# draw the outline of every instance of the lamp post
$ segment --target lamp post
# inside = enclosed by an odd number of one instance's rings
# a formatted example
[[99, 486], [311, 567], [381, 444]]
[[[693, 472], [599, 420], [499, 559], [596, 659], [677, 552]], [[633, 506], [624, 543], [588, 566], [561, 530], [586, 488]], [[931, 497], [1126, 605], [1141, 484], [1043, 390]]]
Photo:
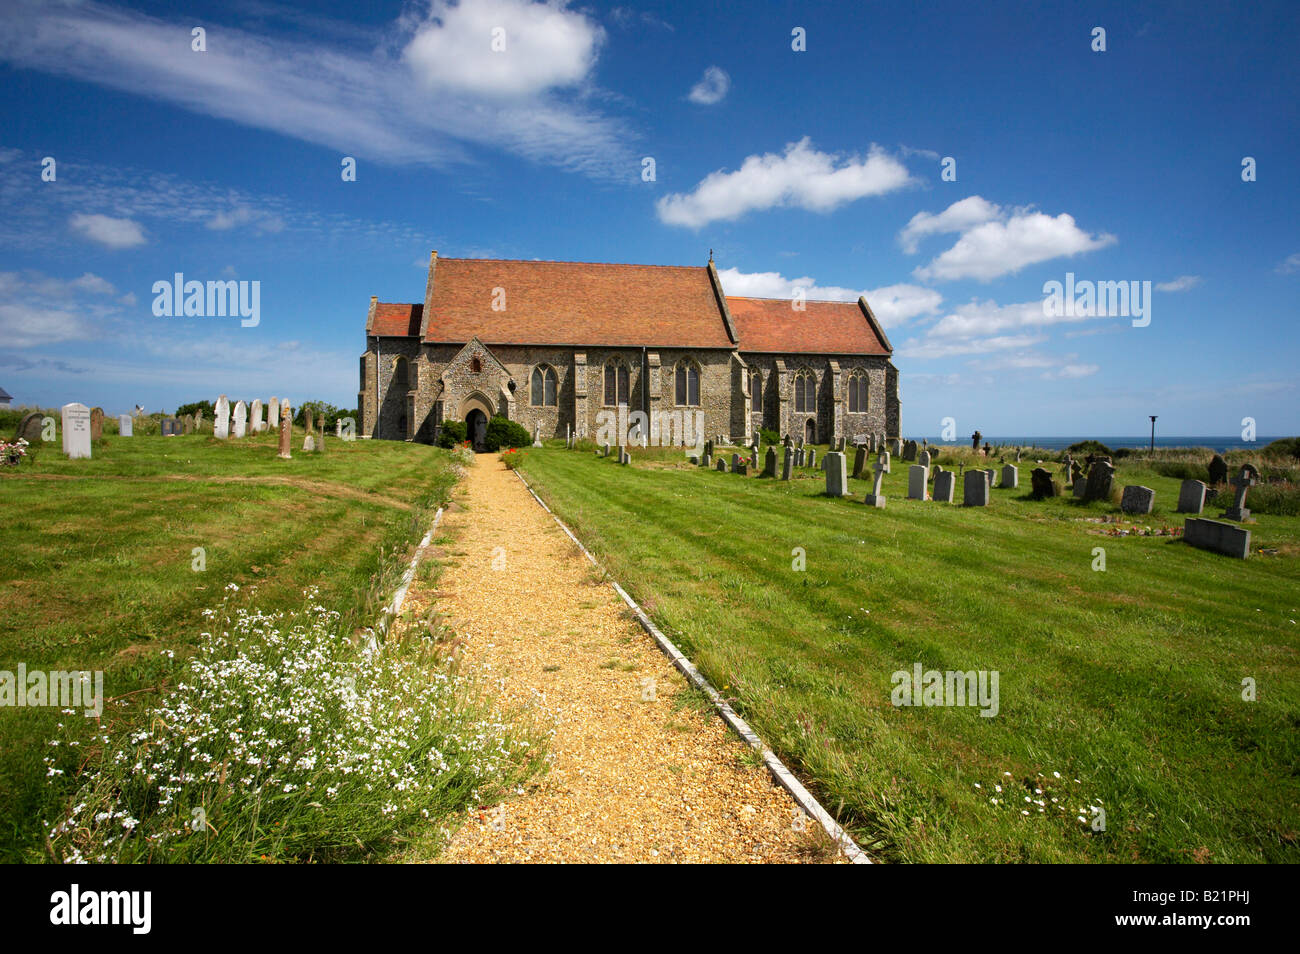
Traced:
[[1151, 437], [1150, 450], [1154, 452], [1154, 437], [1155, 423], [1157, 419], [1157, 415], [1150, 415], [1151, 427]]

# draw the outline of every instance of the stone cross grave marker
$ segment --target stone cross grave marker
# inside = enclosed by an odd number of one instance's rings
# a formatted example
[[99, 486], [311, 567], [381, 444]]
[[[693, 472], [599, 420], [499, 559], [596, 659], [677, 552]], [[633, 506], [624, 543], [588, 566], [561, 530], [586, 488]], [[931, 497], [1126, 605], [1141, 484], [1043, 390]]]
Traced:
[[63, 406], [61, 410], [62, 435], [62, 448], [65, 455], [71, 459], [91, 458], [91, 411], [86, 405], [74, 402]]
[[1226, 510], [1221, 518], [1240, 522], [1245, 522], [1251, 520], [1250, 511], [1245, 506], [1248, 489], [1257, 483], [1259, 473], [1251, 464], [1246, 464], [1241, 467], [1237, 476], [1228, 481], [1235, 489], [1235, 500], [1233, 506]]
[[883, 478], [885, 474], [890, 472], [890, 455], [888, 451], [882, 449], [873, 467], [874, 473], [873, 491], [866, 496], [865, 503], [869, 506], [883, 509], [886, 504], [886, 498], [883, 493]]

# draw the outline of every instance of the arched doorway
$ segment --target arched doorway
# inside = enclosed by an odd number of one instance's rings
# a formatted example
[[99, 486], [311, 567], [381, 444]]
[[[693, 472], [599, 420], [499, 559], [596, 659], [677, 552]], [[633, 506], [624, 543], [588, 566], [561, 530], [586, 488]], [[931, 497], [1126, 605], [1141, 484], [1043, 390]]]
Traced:
[[486, 450], [485, 444], [486, 440], [487, 416], [481, 409], [474, 408], [465, 416], [467, 438], [476, 452], [482, 452]]
[[810, 418], [805, 422], [805, 444], [812, 444], [816, 443], [815, 438], [816, 429], [814, 420]]

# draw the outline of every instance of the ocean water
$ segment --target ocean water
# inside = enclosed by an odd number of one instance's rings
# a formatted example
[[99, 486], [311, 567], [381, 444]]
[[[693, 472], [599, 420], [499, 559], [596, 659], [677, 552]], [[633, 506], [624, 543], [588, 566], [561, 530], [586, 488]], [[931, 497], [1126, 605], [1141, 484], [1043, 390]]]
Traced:
[[[1009, 446], [1034, 446], [1049, 450], [1062, 450], [1083, 440], [1095, 439], [1113, 450], [1121, 448], [1148, 448], [1152, 442], [1149, 434], [1145, 436], [1117, 437], [1042, 437], [985, 435], [981, 439], [981, 444]], [[1203, 447], [1218, 452], [1256, 448], [1263, 448], [1277, 437], [1259, 437], [1253, 442], [1242, 440], [1239, 435], [1226, 437], [1218, 436], [1169, 437], [1157, 435], [1154, 444], [1158, 448]], [[971, 446], [969, 437], [962, 441], [947, 441], [934, 437], [928, 437], [929, 444]]]

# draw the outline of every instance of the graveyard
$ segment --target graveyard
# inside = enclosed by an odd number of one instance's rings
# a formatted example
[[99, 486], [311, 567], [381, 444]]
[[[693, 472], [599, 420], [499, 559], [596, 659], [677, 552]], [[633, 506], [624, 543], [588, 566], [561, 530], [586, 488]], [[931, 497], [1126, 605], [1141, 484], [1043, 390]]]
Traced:
[[[829, 447], [781, 480], [745, 463], [753, 448], [711, 448], [714, 458], [690, 464], [679, 449], [550, 444], [522, 451], [511, 464], [669, 635], [867, 849], [883, 860], [922, 862], [1293, 862], [1300, 858], [1295, 827], [1300, 597], [1300, 521], [1292, 513], [1254, 513], [1248, 559], [1236, 559], [1183, 542], [1182, 481], [1153, 463], [1117, 458], [1105, 499], [1087, 500], [1062, 491], [1037, 500], [1028, 473], [1039, 465], [1030, 453], [1019, 464], [1017, 486], [1003, 486], [1002, 462], [977, 459], [968, 448], [934, 448], [936, 464], [965, 471], [952, 504], [933, 499], [934, 477], [918, 499], [909, 463], [895, 458], [887, 473], [849, 477], [846, 497], [821, 468]], [[1002, 701], [996, 719], [959, 706], [915, 709], [892, 707], [890, 674], [920, 661], [933, 669], [999, 671]], [[976, 505], [962, 505], [976, 467], [998, 470], [997, 482], [976, 481]], [[1144, 487], [1144, 513], [1125, 513], [1123, 487]], [[1230, 486], [1199, 515], [1213, 522], [1234, 502]], [[1060, 482], [1061, 463], [1045, 457], [1041, 466]], [[1243, 702], [1244, 679], [1259, 695]], [[1104, 811], [1104, 832], [1091, 827]]]

